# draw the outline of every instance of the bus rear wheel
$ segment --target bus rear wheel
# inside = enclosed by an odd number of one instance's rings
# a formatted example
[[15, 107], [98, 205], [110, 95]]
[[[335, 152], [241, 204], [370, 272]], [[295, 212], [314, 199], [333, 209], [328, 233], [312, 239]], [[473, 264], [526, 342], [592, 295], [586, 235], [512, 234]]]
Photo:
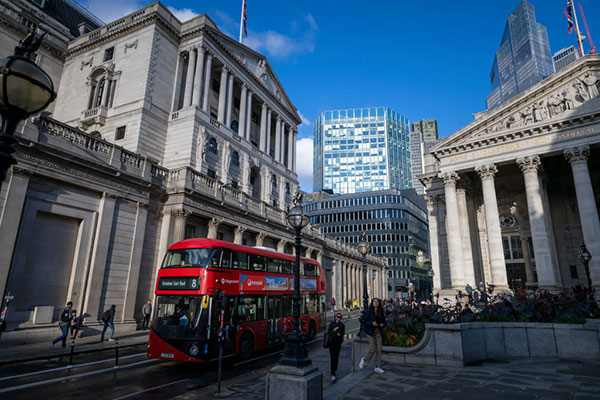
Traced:
[[254, 346], [252, 334], [246, 333], [241, 338], [239, 344], [239, 355], [241, 359], [246, 360], [250, 358], [253, 352], [253, 346]]

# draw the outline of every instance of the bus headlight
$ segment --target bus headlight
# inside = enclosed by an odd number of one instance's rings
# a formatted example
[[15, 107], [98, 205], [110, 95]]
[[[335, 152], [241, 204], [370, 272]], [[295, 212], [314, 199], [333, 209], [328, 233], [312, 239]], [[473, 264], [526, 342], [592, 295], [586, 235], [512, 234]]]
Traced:
[[199, 351], [199, 349], [198, 345], [194, 344], [192, 344], [189, 349], [189, 354], [193, 356], [194, 356], [198, 355]]

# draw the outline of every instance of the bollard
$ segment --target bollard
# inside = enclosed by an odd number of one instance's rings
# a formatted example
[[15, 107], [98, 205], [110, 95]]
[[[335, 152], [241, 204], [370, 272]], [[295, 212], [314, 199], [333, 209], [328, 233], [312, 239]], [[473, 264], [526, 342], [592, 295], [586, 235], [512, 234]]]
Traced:
[[75, 344], [75, 340], [74, 337], [71, 341], [71, 345], [70, 356], [69, 360], [68, 367], [71, 368], [73, 364], [74, 348]]
[[115, 339], [115, 364], [114, 368], [119, 368], [119, 350], [118, 339]]

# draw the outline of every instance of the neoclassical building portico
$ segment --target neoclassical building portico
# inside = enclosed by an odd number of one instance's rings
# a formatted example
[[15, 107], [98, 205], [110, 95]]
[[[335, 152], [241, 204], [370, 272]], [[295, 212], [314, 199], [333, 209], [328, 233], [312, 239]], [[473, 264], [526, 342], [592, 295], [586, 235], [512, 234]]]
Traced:
[[585, 269], [577, 258], [580, 243], [584, 242], [593, 257], [589, 267], [594, 288], [600, 289], [600, 224], [598, 213], [600, 198], [600, 55], [588, 55], [548, 78], [491, 112], [477, 113], [473, 122], [443, 140], [431, 149], [425, 174], [419, 177], [426, 190], [435, 289], [447, 294], [482, 281], [494, 285], [497, 291], [528, 287], [554, 291], [580, 284], [587, 285]]

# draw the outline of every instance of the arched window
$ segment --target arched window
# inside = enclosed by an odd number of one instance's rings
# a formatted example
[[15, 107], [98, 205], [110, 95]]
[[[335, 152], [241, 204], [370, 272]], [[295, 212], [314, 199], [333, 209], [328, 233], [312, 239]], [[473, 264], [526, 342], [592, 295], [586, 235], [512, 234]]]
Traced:
[[218, 154], [218, 151], [217, 142], [215, 138], [210, 138], [208, 148], [209, 151], [214, 154]]
[[94, 106], [94, 107], [98, 107], [102, 105], [102, 99], [105, 88], [106, 83], [106, 79], [103, 78], [99, 83], [97, 86], [95, 99]]
[[240, 162], [239, 155], [237, 151], [233, 151], [232, 153], [232, 157], [231, 161], [234, 166], [238, 167], [240, 166]]

